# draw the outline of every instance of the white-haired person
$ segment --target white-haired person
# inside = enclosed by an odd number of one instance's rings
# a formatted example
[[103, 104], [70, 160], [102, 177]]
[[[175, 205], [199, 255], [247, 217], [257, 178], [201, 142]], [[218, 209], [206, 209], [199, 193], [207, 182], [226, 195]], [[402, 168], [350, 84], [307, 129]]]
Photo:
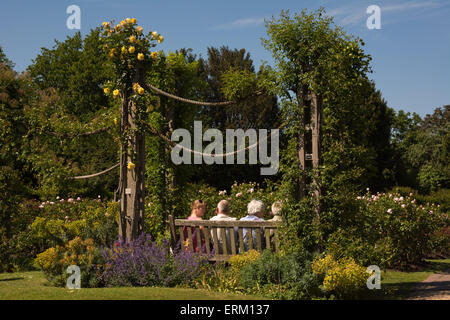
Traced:
[[[263, 219], [266, 207], [262, 201], [254, 199], [247, 206], [248, 215], [240, 219], [240, 221], [265, 221]], [[257, 249], [257, 235], [255, 229], [256, 228], [252, 228], [252, 233], [251, 231], [252, 237], [253, 247], [251, 248], [249, 247], [248, 230], [247, 228], [243, 228], [244, 251], [248, 251], [250, 249]], [[261, 244], [264, 249], [264, 239], [262, 229], [260, 233], [261, 237]]]
[[[209, 220], [214, 221], [234, 221], [237, 219], [234, 217], [229, 216], [231, 210], [229, 202], [226, 200], [221, 200], [218, 204], [215, 210], [216, 215]], [[223, 241], [226, 241], [227, 251], [231, 253], [231, 244], [229, 232], [228, 227], [225, 231], [225, 235], [226, 239], [222, 239], [222, 228], [217, 228], [217, 237], [219, 244], [219, 253], [223, 254]], [[211, 231], [211, 237], [213, 237], [213, 228]]]

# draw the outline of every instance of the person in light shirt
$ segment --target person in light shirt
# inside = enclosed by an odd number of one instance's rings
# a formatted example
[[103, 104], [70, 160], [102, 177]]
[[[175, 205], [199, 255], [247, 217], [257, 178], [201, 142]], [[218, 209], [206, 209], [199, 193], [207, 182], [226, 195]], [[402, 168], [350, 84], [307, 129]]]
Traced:
[[[237, 219], [229, 216], [230, 212], [231, 211], [229, 202], [226, 200], [221, 200], [218, 204], [215, 210], [216, 215], [209, 220], [214, 221], [234, 221]], [[227, 250], [230, 254], [231, 250], [231, 244], [229, 231], [227, 228], [225, 231], [225, 235], [226, 239], [222, 239], [222, 233], [221, 228], [217, 228], [217, 236], [219, 247], [219, 253], [223, 253], [223, 241], [226, 241]], [[211, 237], [213, 237], [213, 230], [211, 230]]]
[[[264, 221], [265, 205], [261, 200], [252, 200], [248, 205], [248, 215], [240, 219], [240, 221]], [[248, 251], [250, 249], [257, 249], [257, 238], [256, 232], [253, 227], [252, 233], [253, 248], [249, 248], [247, 228], [243, 228], [244, 251]], [[262, 237], [262, 231], [261, 234], [261, 240], [262, 246], [264, 249], [264, 237]]]

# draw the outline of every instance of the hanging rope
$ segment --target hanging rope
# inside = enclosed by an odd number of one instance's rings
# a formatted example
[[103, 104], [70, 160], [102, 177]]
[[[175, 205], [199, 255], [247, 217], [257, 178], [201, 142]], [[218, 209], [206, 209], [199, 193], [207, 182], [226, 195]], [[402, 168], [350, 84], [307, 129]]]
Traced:
[[[271, 134], [253, 144], [239, 150], [231, 152], [226, 153], [218, 154], [205, 153], [190, 149], [174, 142], [167, 137], [162, 133], [150, 125], [148, 123], [148, 128], [151, 133], [155, 134], [164, 140], [165, 142], [173, 147], [178, 147], [190, 153], [203, 156], [210, 157], [225, 157], [229, 156], [248, 150], [255, 148], [257, 146], [262, 142], [266, 141], [268, 138], [273, 136], [276, 132], [271, 132]], [[284, 121], [277, 129], [279, 130], [283, 128], [287, 124], [289, 120]]]
[[[236, 101], [214, 102], [205, 102], [197, 101], [180, 97], [166, 92], [156, 87], [151, 84], [148, 83], [144, 85], [144, 89], [148, 89], [149, 88], [151, 89], [158, 94], [161, 95], [165, 96], [169, 98], [177, 100], [181, 102], [197, 105], [206, 106], [224, 106], [231, 105], [236, 103]], [[260, 95], [264, 92], [260, 91], [259, 91], [255, 93], [256, 96]], [[148, 86], [148, 88], [145, 88], [145, 86]]]
[[90, 132], [86, 132], [73, 135], [74, 134], [65, 133], [61, 135], [58, 134], [54, 132], [45, 132], [45, 133], [53, 136], [60, 137], [73, 138], [79, 136], [87, 136], [94, 135], [100, 133], [105, 132], [114, 127], [112, 126], [108, 126], [110, 127], [107, 127], [95, 130]]
[[74, 180], [82, 179], [86, 179], [94, 177], [99, 176], [108, 172], [114, 169], [120, 165], [120, 163], [117, 163], [117, 164], [105, 170], [94, 174], [82, 176], [71, 177], [71, 179], [76, 179]]

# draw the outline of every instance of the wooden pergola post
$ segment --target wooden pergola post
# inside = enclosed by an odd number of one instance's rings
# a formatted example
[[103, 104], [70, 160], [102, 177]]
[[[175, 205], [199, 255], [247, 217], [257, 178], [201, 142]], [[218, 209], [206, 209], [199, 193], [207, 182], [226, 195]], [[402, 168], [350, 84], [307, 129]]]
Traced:
[[[144, 130], [137, 130], [137, 107], [135, 101], [129, 98], [132, 91], [132, 88], [122, 88], [122, 94], [121, 117], [121, 134], [134, 132], [134, 134], [129, 134], [125, 146], [122, 142], [120, 152], [120, 180], [119, 184], [120, 204], [119, 235], [123, 241], [128, 242], [137, 238], [139, 234], [143, 231], [143, 225], [145, 209], [145, 134]], [[141, 65], [136, 66], [136, 75], [132, 83], [140, 83], [143, 87], [144, 81], [145, 73]], [[128, 168], [128, 164], [132, 162], [136, 166], [133, 168]]]
[[[314, 174], [311, 184], [313, 192], [315, 206], [314, 206], [316, 222], [320, 224], [320, 202], [321, 190], [319, 180], [319, 168], [322, 161], [321, 152], [321, 131], [323, 120], [323, 116], [322, 97], [313, 92], [311, 92], [306, 88], [300, 88], [297, 93], [297, 98], [300, 108], [299, 121], [303, 129], [299, 134], [298, 156], [300, 168], [304, 171], [307, 167], [307, 161], [312, 161], [312, 167]], [[298, 180], [298, 194], [300, 199], [306, 195], [306, 185], [307, 183], [305, 174], [303, 172]], [[309, 146], [307, 144], [308, 139], [306, 132], [311, 129], [311, 153], [308, 153]], [[310, 107], [310, 119], [307, 119], [306, 107]]]

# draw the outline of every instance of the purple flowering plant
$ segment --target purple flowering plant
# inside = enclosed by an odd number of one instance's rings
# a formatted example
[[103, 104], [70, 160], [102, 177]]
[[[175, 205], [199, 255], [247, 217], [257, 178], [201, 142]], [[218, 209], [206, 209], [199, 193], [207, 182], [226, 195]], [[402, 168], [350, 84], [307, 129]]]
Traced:
[[109, 248], [103, 248], [101, 249], [104, 260], [103, 270], [100, 280], [107, 286], [153, 286], [170, 287], [188, 285], [194, 281], [208, 266], [208, 260], [206, 255], [195, 253], [181, 249], [172, 251], [168, 240], [164, 240], [160, 243], [153, 241], [150, 235], [142, 234], [136, 240], [126, 243], [121, 241], [117, 241]]

